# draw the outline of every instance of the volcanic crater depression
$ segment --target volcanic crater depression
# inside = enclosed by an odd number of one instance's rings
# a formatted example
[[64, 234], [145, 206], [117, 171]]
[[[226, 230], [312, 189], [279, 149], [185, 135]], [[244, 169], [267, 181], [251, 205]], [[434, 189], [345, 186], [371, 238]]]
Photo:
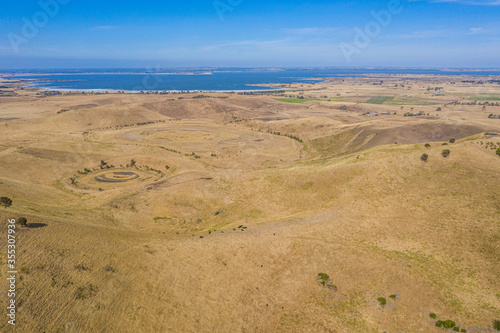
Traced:
[[107, 170], [95, 172], [80, 177], [77, 181], [78, 187], [86, 189], [126, 187], [157, 180], [162, 176], [156, 175], [150, 171], [134, 170], [121, 170]]
[[107, 183], [123, 183], [131, 181], [140, 178], [140, 175], [134, 172], [120, 171], [115, 171], [107, 173], [101, 174], [93, 178], [98, 182]]

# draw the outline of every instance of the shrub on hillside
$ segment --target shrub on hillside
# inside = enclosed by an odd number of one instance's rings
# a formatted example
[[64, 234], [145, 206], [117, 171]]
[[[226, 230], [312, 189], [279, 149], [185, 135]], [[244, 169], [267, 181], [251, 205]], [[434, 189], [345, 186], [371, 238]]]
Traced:
[[27, 219], [24, 217], [20, 217], [19, 219], [18, 217], [18, 222], [22, 227], [26, 227], [27, 225]]
[[428, 154], [425, 154], [425, 153], [421, 156], [421, 160], [425, 162], [429, 161], [428, 160], [428, 156], [429, 158]]
[[442, 156], [446, 158], [450, 155], [450, 150], [448, 149], [446, 149], [442, 151]]
[[456, 324], [455, 322], [451, 320], [448, 320], [444, 321], [440, 320], [436, 322], [436, 326], [442, 328], [450, 329], [456, 326]]
[[453, 144], [454, 143], [456, 142], [455, 138], [452, 138], [448, 141]]
[[500, 331], [500, 320], [497, 320], [493, 321], [493, 328], [498, 331]]
[[335, 291], [338, 291], [338, 287], [334, 284], [332, 283], [328, 274], [324, 273], [319, 273], [318, 276], [317, 280], [322, 286], [326, 287]]
[[384, 306], [388, 303], [387, 302], [386, 298], [382, 297], [380, 297], [376, 300], [383, 306]]
[[2, 205], [6, 208], [11, 206], [12, 204], [12, 200], [10, 198], [6, 197], [0, 197], [0, 205]]
[[426, 143], [425, 146], [426, 148], [430, 148], [432, 146], [428, 143]]
[[324, 273], [319, 273], [318, 275], [318, 279], [322, 281], [326, 281], [330, 278], [328, 274]]

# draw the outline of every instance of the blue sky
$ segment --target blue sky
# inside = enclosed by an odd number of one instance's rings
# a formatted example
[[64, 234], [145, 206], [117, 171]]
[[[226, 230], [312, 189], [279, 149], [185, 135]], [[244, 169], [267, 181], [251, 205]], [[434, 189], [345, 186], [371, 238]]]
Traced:
[[[139, 68], [153, 67], [232, 66], [246, 67], [377, 66], [406, 67], [463, 67], [500, 68], [500, 0], [405, 0], [398, 5], [397, 0], [377, 1], [303, 1], [287, 0], [267, 1], [255, 0], [161, 1], [27, 0], [4, 2], [0, 14], [0, 68], [134, 67]], [[373, 14], [382, 12], [379, 22]]]

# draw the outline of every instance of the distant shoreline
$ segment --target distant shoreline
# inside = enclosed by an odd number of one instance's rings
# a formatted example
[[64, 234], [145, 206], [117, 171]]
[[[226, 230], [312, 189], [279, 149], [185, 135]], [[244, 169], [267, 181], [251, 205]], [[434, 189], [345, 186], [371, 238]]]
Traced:
[[465, 70], [452, 72], [451, 70], [419, 71], [413, 74], [411, 69], [403, 70], [376, 69], [356, 70], [315, 70], [306, 69], [300, 70], [255, 72], [247, 71], [220, 71], [216, 70], [176, 72], [174, 70], [162, 72], [133, 72], [124, 70], [117, 72], [60, 73], [5, 73], [0, 72], [0, 80], [13, 83], [23, 88], [34, 88], [44, 91], [74, 92], [91, 93], [139, 93], [143, 94], [154, 93], [228, 93], [271, 92], [280, 90], [287, 91], [294, 90], [293, 85], [314, 84], [327, 81], [351, 78], [374, 80], [408, 79], [422, 77], [445, 77], [449, 80], [454, 81], [467, 80], [472, 77], [481, 79], [481, 82], [500, 83], [500, 71], [494, 70]]
[[281, 88], [245, 90], [127, 90], [105, 89], [61, 89], [53, 88], [35, 87], [31, 88], [39, 88], [46, 91], [71, 92], [100, 92], [98, 93], [106, 92], [118, 94], [150, 94], [163, 93], [167, 94], [182, 93], [228, 93], [251, 92], [267, 92], [288, 91], [292, 91], [297, 89], [287, 88]]

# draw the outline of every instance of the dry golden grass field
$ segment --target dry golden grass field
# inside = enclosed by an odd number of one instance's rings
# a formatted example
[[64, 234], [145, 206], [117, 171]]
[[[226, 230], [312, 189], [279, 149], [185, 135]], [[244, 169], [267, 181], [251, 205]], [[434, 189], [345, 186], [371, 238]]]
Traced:
[[[500, 155], [500, 137], [485, 133], [500, 133], [500, 119], [487, 118], [491, 114], [500, 115], [500, 85], [459, 83], [469, 77], [409, 76], [389, 79], [361, 78], [334, 79], [312, 85], [292, 85], [293, 90], [275, 96], [205, 93], [205, 98], [192, 98], [200, 94], [66, 94], [48, 97], [14, 83], [16, 96], [0, 96], [0, 195], [13, 199], [12, 207], [0, 208], [2, 248], [0, 252], [1, 332], [454, 332], [436, 325], [437, 320], [450, 320], [468, 332], [494, 332], [494, 321], [500, 320]], [[28, 218], [28, 227], [17, 226], [17, 313], [15, 330], [7, 322], [7, 219]], [[444, 149], [451, 151], [448, 157], [441, 156]], [[405, 117], [406, 112], [423, 114]]]

